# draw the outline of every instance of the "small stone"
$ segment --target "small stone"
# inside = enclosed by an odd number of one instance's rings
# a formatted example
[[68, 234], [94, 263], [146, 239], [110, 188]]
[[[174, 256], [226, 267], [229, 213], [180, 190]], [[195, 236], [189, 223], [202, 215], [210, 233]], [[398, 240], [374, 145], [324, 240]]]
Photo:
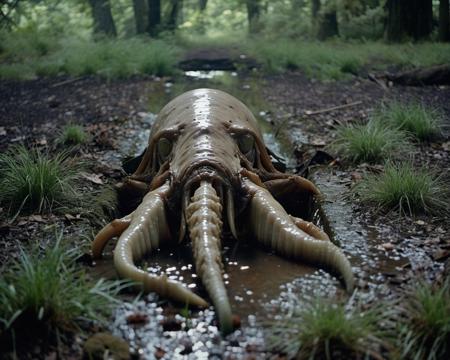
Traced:
[[129, 344], [121, 338], [115, 336], [109, 333], [101, 332], [94, 335], [87, 339], [83, 347], [84, 353], [87, 359], [104, 359], [105, 355], [113, 359], [117, 360], [121, 360], [130, 359]]
[[393, 250], [395, 247], [395, 245], [389, 242], [387, 243], [385, 243], [381, 244], [381, 246], [384, 250], [389, 251]]

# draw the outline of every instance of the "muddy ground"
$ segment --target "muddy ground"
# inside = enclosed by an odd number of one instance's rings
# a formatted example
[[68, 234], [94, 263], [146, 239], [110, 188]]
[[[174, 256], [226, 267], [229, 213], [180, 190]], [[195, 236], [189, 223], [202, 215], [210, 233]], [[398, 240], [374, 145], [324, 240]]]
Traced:
[[[107, 81], [94, 77], [70, 78], [62, 77], [21, 82], [0, 81], [0, 150], [4, 151], [11, 145], [20, 143], [41, 148], [52, 148], [62, 126], [68, 123], [84, 124], [92, 137], [90, 142], [79, 150], [79, 155], [91, 162], [83, 192], [97, 191], [107, 184], [115, 184], [125, 174], [115, 162], [96, 161], [98, 154], [117, 149], [120, 139], [129, 135], [129, 128], [121, 126], [132, 121], [139, 122], [148, 115], [150, 102], [157, 103], [162, 91], [171, 87], [176, 80], [169, 78], [139, 77], [123, 80]], [[290, 72], [279, 75], [259, 75], [258, 90], [267, 104], [262, 111], [274, 134], [288, 144], [293, 159], [300, 165], [309, 159], [319, 150], [329, 152], [328, 146], [333, 140], [336, 125], [365, 120], [381, 102], [394, 99], [419, 101], [423, 104], [439, 108], [445, 116], [447, 127], [450, 123], [450, 86], [392, 87], [386, 89], [364, 77], [355, 77], [343, 81], [324, 83], [309, 79], [299, 72]], [[353, 166], [342, 162], [331, 153], [330, 166], [321, 169], [314, 175], [326, 196], [336, 203], [345, 203], [348, 214], [357, 225], [357, 237], [370, 238], [364, 251], [377, 253], [367, 255], [367, 262], [359, 255], [354, 257], [358, 289], [363, 293], [371, 287], [372, 282], [383, 288], [372, 293], [376, 297], [393, 297], [408, 284], [424, 277], [436, 282], [443, 276], [450, 251], [450, 221], [446, 218], [423, 215], [414, 218], [402, 217], [395, 213], [383, 214], [363, 205], [348, 195], [351, 188], [371, 168], [367, 165]], [[82, 246], [88, 247], [88, 239], [99, 226], [81, 212], [74, 214], [21, 216], [12, 221], [6, 218], [6, 209], [0, 209], [0, 262], [3, 266], [8, 259], [17, 255], [18, 244], [28, 244], [32, 238], [44, 238], [50, 225], [63, 226], [66, 234], [74, 236], [83, 235]], [[415, 146], [414, 162], [436, 169], [447, 176], [450, 165], [448, 133], [434, 142]], [[241, 355], [256, 358], [264, 356], [264, 350], [249, 341]], [[326, 183], [330, 181], [341, 184], [336, 193], [328, 193]], [[255, 91], [244, 73], [241, 78], [244, 91]], [[76, 357], [80, 356], [81, 348], [81, 344], [66, 351]], [[339, 208], [330, 208], [330, 216], [339, 216]], [[167, 350], [159, 348], [160, 356], [155, 351], [155, 357], [163, 357]], [[352, 246], [343, 249], [351, 257]], [[238, 349], [239, 340], [229, 340]], [[341, 105], [348, 105], [336, 110], [329, 109]], [[420, 256], [414, 257], [415, 249]]]

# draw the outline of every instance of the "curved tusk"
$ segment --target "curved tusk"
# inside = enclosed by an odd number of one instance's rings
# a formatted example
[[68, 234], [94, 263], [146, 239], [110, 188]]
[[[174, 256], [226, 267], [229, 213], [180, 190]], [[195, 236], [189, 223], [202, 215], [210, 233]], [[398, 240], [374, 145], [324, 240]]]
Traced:
[[140, 259], [143, 255], [159, 247], [160, 240], [169, 237], [169, 231], [165, 212], [164, 199], [169, 190], [169, 186], [167, 183], [148, 193], [143, 199], [141, 203], [138, 207], [130, 216], [129, 225], [121, 235], [114, 251], [114, 263], [117, 271], [121, 277], [130, 279], [137, 282], [143, 286], [144, 291], [153, 291], [164, 297], [170, 298], [180, 302], [196, 306], [205, 307], [208, 305], [203, 299], [186, 288], [181, 283], [169, 279], [165, 276], [156, 276], [148, 273], [136, 267], [135, 262]]
[[222, 207], [220, 200], [211, 184], [206, 181], [202, 181], [199, 187], [195, 192], [186, 210], [187, 219], [187, 223], [192, 243], [197, 274], [199, 275], [213, 303], [219, 319], [221, 330], [224, 334], [232, 331], [232, 316], [231, 309], [222, 276], [223, 265], [221, 260], [220, 243], [220, 239], [222, 227], [221, 215]]
[[235, 239], [238, 239], [237, 234], [235, 223], [235, 217], [234, 200], [232, 192], [230, 188], [228, 188], [226, 194], [226, 196], [227, 218], [229, 227], [232, 234]]
[[256, 185], [244, 177], [243, 182], [248, 192], [252, 197], [250, 204], [250, 225], [257, 240], [272, 248], [281, 254], [304, 260], [309, 262], [318, 263], [339, 272], [343, 277], [348, 292], [352, 292], [353, 288], [354, 280], [351, 266], [348, 260], [339, 248], [329, 241], [318, 240], [302, 230], [294, 222], [284, 209], [271, 195], [267, 190]]

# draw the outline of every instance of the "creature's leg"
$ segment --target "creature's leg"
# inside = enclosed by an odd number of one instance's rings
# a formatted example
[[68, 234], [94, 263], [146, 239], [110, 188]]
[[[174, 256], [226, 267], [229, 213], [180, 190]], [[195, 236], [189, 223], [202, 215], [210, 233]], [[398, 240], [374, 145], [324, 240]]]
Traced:
[[249, 205], [248, 214], [249, 227], [257, 240], [265, 245], [270, 247], [282, 255], [288, 256], [323, 265], [324, 267], [335, 270], [343, 276], [348, 291], [352, 293], [354, 281], [351, 265], [341, 250], [331, 242], [317, 239], [299, 228], [294, 222], [284, 209], [272, 196], [267, 190], [244, 178], [243, 183], [244, 187], [251, 198]]
[[299, 228], [306, 233], [315, 238], [319, 240], [321, 240], [330, 241], [329, 236], [321, 229], [311, 222], [309, 222], [297, 217], [291, 216], [291, 218], [297, 227]]
[[94, 259], [102, 257], [101, 256], [104, 248], [109, 240], [116, 236], [119, 236], [127, 229], [131, 222], [131, 214], [130, 214], [120, 219], [116, 219], [111, 222], [102, 228], [93, 241], [91, 247], [92, 251], [92, 255]]
[[204, 300], [197, 295], [193, 293], [179, 282], [168, 278], [164, 275], [158, 276], [149, 273], [137, 267], [135, 263], [145, 255], [158, 248], [161, 241], [167, 240], [170, 236], [170, 230], [167, 221], [165, 205], [165, 200], [170, 189], [169, 183], [167, 183], [160, 187], [146, 194], [141, 203], [131, 215], [129, 225], [121, 235], [114, 250], [114, 263], [117, 271], [120, 276], [134, 281], [143, 287], [143, 291], [153, 291], [165, 297], [168, 297], [182, 303], [196, 306], [205, 307], [208, 305]]
[[300, 192], [310, 192], [317, 195], [320, 193], [314, 184], [310, 181], [300, 176], [295, 175], [283, 174], [273, 174], [272, 179], [264, 182], [265, 186], [274, 197], [278, 197], [283, 195], [287, 193]]

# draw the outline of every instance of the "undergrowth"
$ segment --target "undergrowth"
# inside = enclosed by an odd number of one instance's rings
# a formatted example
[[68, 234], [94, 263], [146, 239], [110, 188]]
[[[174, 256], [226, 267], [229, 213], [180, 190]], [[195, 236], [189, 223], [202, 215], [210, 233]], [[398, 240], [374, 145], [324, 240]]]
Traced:
[[164, 41], [144, 38], [116, 39], [100, 39], [96, 41], [89, 40], [79, 37], [67, 36], [59, 37], [55, 35], [40, 33], [31, 36], [25, 32], [18, 32], [14, 33], [1, 33], [0, 38], [4, 41], [0, 50], [0, 78], [21, 79], [31, 79], [37, 76], [52, 76], [68, 74], [73, 76], [98, 75], [109, 79], [116, 78], [123, 78], [138, 74], [156, 75], [160, 76], [173, 74], [178, 57], [178, 50], [169, 43]]
[[51, 155], [36, 149], [29, 150], [22, 146], [12, 147], [0, 156], [0, 203], [8, 209], [10, 213], [18, 213], [24, 211], [36, 212], [41, 213], [50, 210], [55, 207], [66, 206], [78, 200], [76, 181], [81, 167], [80, 163], [74, 158], [70, 158], [66, 152]]
[[249, 42], [248, 48], [251, 54], [262, 63], [269, 72], [280, 72], [289, 69], [299, 69], [305, 72], [307, 76], [321, 80], [337, 80], [345, 78], [350, 74], [357, 74], [364, 68], [384, 69], [387, 64], [394, 65], [404, 68], [425, 67], [438, 64], [445, 64], [450, 56], [450, 45], [434, 44], [435, 43], [392, 45], [384, 44], [380, 42], [355, 42], [329, 41], [325, 42], [301, 41], [294, 39], [279, 38], [273, 39], [258, 39], [253, 42]]
[[112, 305], [115, 301], [114, 297], [125, 284], [117, 282], [107, 282], [103, 280], [92, 282], [76, 264], [76, 260], [79, 255], [77, 251], [63, 246], [60, 235], [55, 244], [42, 251], [37, 244], [28, 251], [22, 249], [18, 258], [14, 260], [5, 267], [0, 282], [0, 346], [7, 350], [11, 350], [20, 345], [29, 344], [30, 339], [40, 339], [47, 342], [48, 336], [55, 338], [60, 333], [79, 329], [82, 322], [91, 321], [98, 323], [104, 323]]
[[59, 137], [58, 138], [57, 142], [67, 145], [81, 145], [85, 143], [89, 140], [89, 136], [81, 125], [73, 124], [68, 124], [63, 128]]
[[301, 308], [297, 308], [291, 316], [275, 322], [269, 327], [268, 338], [269, 346], [272, 350], [284, 353], [290, 357], [294, 356], [299, 359], [333, 359], [340, 356], [356, 358], [378, 353], [384, 345], [382, 332], [378, 326], [378, 322], [382, 316], [380, 311], [374, 310], [363, 311], [356, 307], [347, 308], [342, 304], [333, 304], [319, 299]]
[[429, 360], [446, 359], [450, 357], [450, 291], [449, 280], [440, 288], [436, 288], [424, 283], [409, 291], [405, 300], [400, 307], [400, 314], [403, 315], [403, 320], [399, 326], [398, 348], [401, 350], [401, 358], [418, 360], [423, 359]]
[[413, 215], [418, 213], [445, 214], [449, 213], [448, 206], [450, 199], [450, 194], [448, 190], [448, 184], [443, 178], [434, 172], [424, 168], [416, 168], [409, 162], [405, 162], [399, 164], [387, 163], [383, 173], [379, 174], [371, 174], [367, 176], [355, 187], [355, 191], [360, 195], [362, 201], [368, 203], [373, 204], [383, 211], [397, 211], [401, 214]]
[[440, 113], [435, 109], [426, 107], [419, 103], [402, 103], [394, 101], [386, 104], [379, 109], [375, 114], [376, 118], [390, 126], [396, 127], [409, 133], [417, 139], [421, 141], [425, 141], [430, 140], [441, 134], [440, 119]]
[[411, 148], [405, 133], [397, 129], [386, 126], [383, 122], [375, 120], [371, 120], [365, 124], [360, 124], [341, 126], [337, 128], [337, 133], [336, 140], [331, 144], [331, 148], [337, 152], [345, 159], [355, 163], [367, 162], [372, 163], [377, 163], [382, 162], [390, 158], [395, 158], [400, 154], [405, 152]]

